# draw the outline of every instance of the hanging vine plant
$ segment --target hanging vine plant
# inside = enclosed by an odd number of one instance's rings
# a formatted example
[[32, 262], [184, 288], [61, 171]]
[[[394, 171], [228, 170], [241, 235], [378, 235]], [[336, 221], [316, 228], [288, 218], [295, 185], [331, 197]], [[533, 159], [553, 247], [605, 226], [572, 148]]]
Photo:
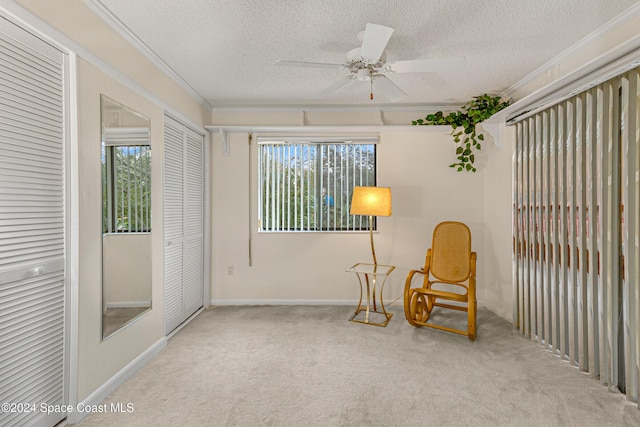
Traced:
[[476, 133], [476, 125], [487, 119], [496, 113], [509, 105], [509, 101], [500, 99], [502, 97], [493, 97], [486, 94], [474, 97], [471, 101], [461, 107], [461, 110], [451, 112], [445, 115], [442, 111], [427, 115], [424, 119], [420, 119], [412, 121], [412, 125], [449, 125], [453, 129], [451, 134], [456, 145], [456, 150], [457, 162], [450, 165], [451, 168], [457, 168], [458, 171], [476, 172], [476, 167], [474, 166], [476, 150], [481, 150], [482, 146], [480, 141], [484, 141], [484, 135], [480, 133]]

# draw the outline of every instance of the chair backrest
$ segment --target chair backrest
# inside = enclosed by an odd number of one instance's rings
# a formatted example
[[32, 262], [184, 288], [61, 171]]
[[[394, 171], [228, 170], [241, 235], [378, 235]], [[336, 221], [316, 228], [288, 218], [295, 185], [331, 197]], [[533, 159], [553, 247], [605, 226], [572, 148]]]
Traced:
[[447, 221], [441, 223], [436, 226], [433, 233], [431, 267], [430, 269], [433, 276], [442, 281], [453, 282], [461, 282], [467, 279], [471, 272], [471, 233], [469, 229], [465, 224], [460, 222]]

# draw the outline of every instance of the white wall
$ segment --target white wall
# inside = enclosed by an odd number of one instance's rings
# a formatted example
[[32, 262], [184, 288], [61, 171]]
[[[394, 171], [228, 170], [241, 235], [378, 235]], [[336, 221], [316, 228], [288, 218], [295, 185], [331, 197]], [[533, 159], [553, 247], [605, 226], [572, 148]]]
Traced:
[[[345, 272], [346, 268], [358, 262], [372, 262], [368, 233], [257, 233], [257, 179], [256, 172], [257, 144], [248, 145], [248, 133], [230, 134], [231, 142], [230, 156], [223, 156], [222, 141], [216, 134], [213, 139], [213, 208], [212, 303], [352, 303], [358, 299], [360, 291], [356, 277]], [[454, 146], [446, 128], [435, 128], [427, 132], [382, 132], [378, 149], [378, 186], [391, 186], [393, 199], [393, 215], [379, 219], [379, 231], [374, 237], [378, 262], [398, 266], [388, 280], [385, 290], [385, 301], [401, 297], [407, 272], [423, 265], [426, 249], [430, 246], [433, 227], [442, 220], [458, 220], [468, 224], [473, 234], [473, 249], [479, 253], [478, 277], [483, 277], [487, 258], [484, 253], [486, 229], [484, 222], [484, 172], [482, 167], [477, 173], [459, 173], [447, 166], [454, 161]], [[483, 298], [483, 280], [479, 280], [479, 298]], [[227, 266], [234, 266], [234, 275], [227, 275]], [[249, 267], [249, 237], [251, 233], [251, 265]]]
[[486, 162], [483, 166], [484, 176], [484, 246], [482, 250], [484, 273], [482, 287], [484, 291], [483, 301], [486, 307], [505, 318], [511, 321], [513, 308], [512, 293], [512, 179], [513, 127], [506, 127], [503, 131], [501, 148], [497, 148], [491, 137], [486, 135], [487, 143], [483, 145]]

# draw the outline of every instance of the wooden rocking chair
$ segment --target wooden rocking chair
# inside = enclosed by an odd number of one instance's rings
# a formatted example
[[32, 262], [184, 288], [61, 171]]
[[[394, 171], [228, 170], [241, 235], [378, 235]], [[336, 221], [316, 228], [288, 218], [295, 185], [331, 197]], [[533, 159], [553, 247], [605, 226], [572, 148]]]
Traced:
[[[420, 270], [410, 270], [405, 283], [404, 298], [405, 317], [410, 324], [417, 327], [426, 326], [465, 335], [471, 340], [475, 340], [476, 334], [476, 311], [477, 307], [476, 294], [476, 253], [471, 251], [471, 234], [469, 229], [464, 223], [448, 221], [437, 225], [433, 233], [432, 247], [427, 251], [425, 266]], [[467, 331], [460, 330], [427, 322], [434, 307], [446, 308], [467, 312]], [[423, 283], [421, 288], [411, 288], [412, 280], [417, 273], [423, 275]], [[462, 292], [447, 291], [441, 288], [456, 288]], [[455, 304], [443, 303], [442, 300], [457, 302]]]

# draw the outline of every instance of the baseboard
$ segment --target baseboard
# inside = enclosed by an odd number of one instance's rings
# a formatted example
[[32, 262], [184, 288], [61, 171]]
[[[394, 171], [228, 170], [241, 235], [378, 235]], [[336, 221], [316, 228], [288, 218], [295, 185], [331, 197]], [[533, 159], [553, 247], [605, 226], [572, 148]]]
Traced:
[[[122, 384], [131, 377], [146, 364], [167, 345], [167, 339], [163, 337], [136, 358], [103, 384], [85, 399], [77, 404], [77, 406], [84, 407], [99, 404], [110, 395]], [[79, 422], [88, 414], [87, 412], [73, 411], [67, 415], [67, 423], [74, 424]]]
[[211, 299], [211, 306], [240, 305], [350, 305], [357, 306], [358, 300], [326, 299]]

